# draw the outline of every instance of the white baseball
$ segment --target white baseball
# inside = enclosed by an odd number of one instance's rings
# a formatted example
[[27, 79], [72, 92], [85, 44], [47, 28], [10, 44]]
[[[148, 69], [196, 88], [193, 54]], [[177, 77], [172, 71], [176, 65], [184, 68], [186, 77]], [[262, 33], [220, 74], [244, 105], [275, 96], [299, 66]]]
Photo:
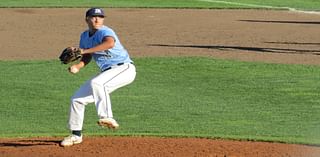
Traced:
[[75, 74], [75, 73], [79, 72], [79, 69], [75, 67], [70, 67], [70, 72]]

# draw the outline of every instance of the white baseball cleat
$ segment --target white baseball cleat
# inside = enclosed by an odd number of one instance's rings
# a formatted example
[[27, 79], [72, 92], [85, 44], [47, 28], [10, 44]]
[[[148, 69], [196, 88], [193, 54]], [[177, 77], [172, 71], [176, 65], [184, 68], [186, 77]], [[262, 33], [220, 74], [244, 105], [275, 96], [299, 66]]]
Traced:
[[82, 141], [82, 136], [73, 135], [73, 134], [65, 138], [64, 139], [61, 143], [61, 146], [65, 147], [67, 146], [71, 146], [75, 144], [79, 144], [82, 143], [83, 139]]
[[117, 129], [119, 126], [120, 125], [116, 122], [117, 121], [112, 118], [101, 118], [103, 119], [99, 119], [98, 124], [99, 125], [103, 127], [107, 127], [111, 129]]

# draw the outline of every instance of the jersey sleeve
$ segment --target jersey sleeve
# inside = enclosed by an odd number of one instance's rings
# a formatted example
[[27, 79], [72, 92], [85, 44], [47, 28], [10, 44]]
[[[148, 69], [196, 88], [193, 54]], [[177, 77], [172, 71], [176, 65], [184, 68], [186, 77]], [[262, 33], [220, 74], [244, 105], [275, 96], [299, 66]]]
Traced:
[[102, 42], [105, 37], [113, 37], [114, 39], [115, 40], [116, 40], [116, 36], [114, 31], [110, 29], [104, 29], [106, 30], [102, 30], [99, 36], [99, 41]]

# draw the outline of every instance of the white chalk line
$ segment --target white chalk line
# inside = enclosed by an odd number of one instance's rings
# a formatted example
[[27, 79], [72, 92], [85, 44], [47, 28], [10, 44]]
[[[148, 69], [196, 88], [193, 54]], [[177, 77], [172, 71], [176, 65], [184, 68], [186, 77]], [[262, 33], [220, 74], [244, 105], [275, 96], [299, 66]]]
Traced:
[[316, 14], [320, 15], [320, 12], [318, 11], [311, 11], [299, 10], [295, 8], [285, 7], [279, 7], [264, 5], [260, 5], [244, 3], [233, 2], [218, 0], [197, 0], [200, 1], [206, 2], [219, 3], [235, 5], [251, 7], [261, 8], [272, 9], [277, 9], [288, 10], [294, 12], [303, 13], [312, 14]]

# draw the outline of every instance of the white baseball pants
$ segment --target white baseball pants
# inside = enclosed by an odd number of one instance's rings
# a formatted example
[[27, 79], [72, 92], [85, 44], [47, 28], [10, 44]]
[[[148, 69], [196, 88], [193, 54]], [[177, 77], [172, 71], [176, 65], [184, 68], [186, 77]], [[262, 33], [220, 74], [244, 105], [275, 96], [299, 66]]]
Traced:
[[71, 102], [69, 120], [69, 130], [82, 130], [85, 110], [85, 106], [90, 103], [95, 103], [97, 113], [100, 118], [112, 118], [113, 116], [111, 106], [110, 93], [119, 88], [129, 84], [134, 81], [136, 74], [136, 70], [134, 65], [130, 63], [126, 63], [119, 66], [115, 66], [110, 69], [106, 71], [101, 73], [89, 80], [79, 88], [72, 97]]

